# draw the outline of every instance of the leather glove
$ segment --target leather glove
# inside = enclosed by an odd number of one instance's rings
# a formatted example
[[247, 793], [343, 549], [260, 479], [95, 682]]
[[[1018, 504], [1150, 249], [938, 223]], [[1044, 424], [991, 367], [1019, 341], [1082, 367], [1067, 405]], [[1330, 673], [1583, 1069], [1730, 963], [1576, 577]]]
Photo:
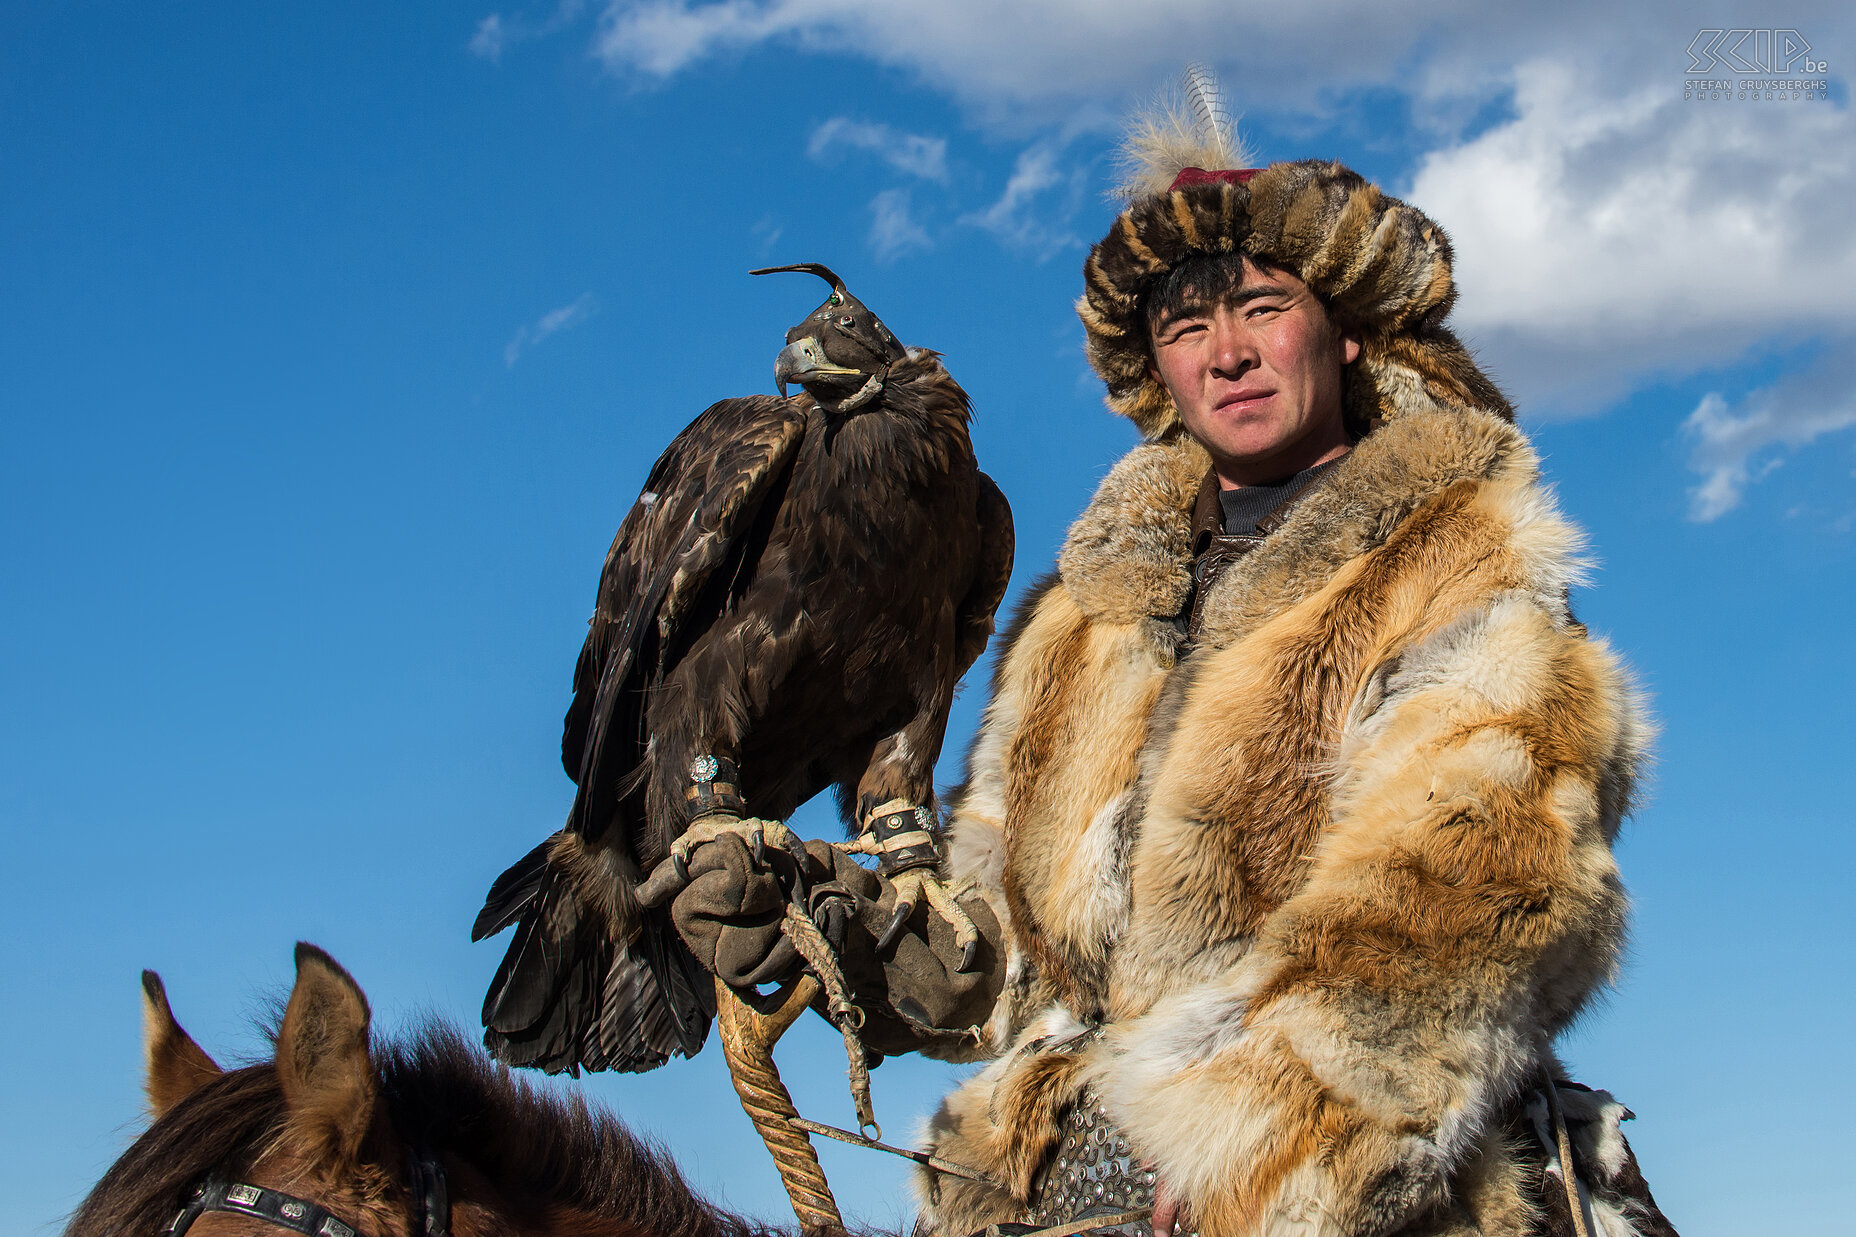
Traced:
[[670, 911], [677, 930], [700, 963], [719, 978], [737, 989], [785, 981], [797, 973], [801, 959], [780, 930], [790, 891], [800, 886], [803, 876], [795, 859], [777, 848], [767, 847], [765, 865], [757, 865], [741, 837], [727, 833], [696, 847], [687, 863], [691, 881], [672, 901]]
[[861, 1035], [868, 1049], [888, 1056], [913, 1051], [934, 1057], [970, 1059], [979, 1045], [977, 1031], [987, 1020], [1004, 985], [1003, 931], [991, 907], [977, 895], [957, 899], [981, 936], [971, 970], [962, 972], [963, 950], [950, 923], [926, 903], [916, 906], [898, 938], [884, 951], [876, 947], [893, 918], [897, 898], [892, 883], [838, 851], [828, 851], [834, 860], [831, 881], [814, 880], [810, 895], [815, 908], [826, 898], [850, 898], [839, 956], [848, 985], [867, 1017]]
[[673, 900], [670, 913], [679, 932], [700, 963], [736, 988], [784, 982], [799, 973], [802, 962], [780, 928], [789, 894], [796, 890], [837, 954], [853, 999], [867, 1014], [862, 1036], [869, 1049], [886, 1055], [919, 1050], [934, 1055], [961, 1055], [974, 1044], [973, 1028], [983, 1025], [1003, 985], [1002, 931], [989, 906], [977, 896], [960, 900], [982, 936], [972, 972], [959, 971], [962, 954], [948, 922], [926, 905], [917, 906], [902, 935], [881, 955], [875, 945], [893, 918], [896, 897], [889, 882], [819, 839], [805, 842], [806, 863], [770, 846], [765, 866], [756, 866], [745, 843], [732, 834], [698, 845], [689, 859], [690, 883]]

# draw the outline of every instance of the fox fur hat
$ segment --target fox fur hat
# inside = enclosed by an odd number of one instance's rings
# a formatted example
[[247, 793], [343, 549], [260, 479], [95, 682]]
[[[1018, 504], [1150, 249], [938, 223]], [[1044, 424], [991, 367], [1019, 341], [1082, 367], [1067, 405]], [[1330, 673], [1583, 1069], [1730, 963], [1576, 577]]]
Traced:
[[1144, 302], [1148, 292], [1178, 264], [1197, 255], [1240, 253], [1296, 274], [1363, 343], [1346, 388], [1347, 417], [1362, 432], [1396, 412], [1386, 400], [1389, 361], [1452, 378], [1459, 400], [1512, 418], [1512, 410], [1441, 323], [1454, 300], [1451, 247], [1440, 226], [1339, 163], [1309, 160], [1244, 169], [1245, 153], [1223, 120], [1213, 88], [1207, 104], [1189, 70], [1187, 83], [1194, 119], [1175, 101], [1135, 119], [1123, 148], [1128, 173], [1118, 193], [1128, 203], [1085, 262], [1085, 292], [1077, 303], [1091, 365], [1106, 384], [1109, 409], [1132, 420], [1147, 439], [1158, 439], [1179, 423], [1172, 397], [1150, 372], [1151, 350]]

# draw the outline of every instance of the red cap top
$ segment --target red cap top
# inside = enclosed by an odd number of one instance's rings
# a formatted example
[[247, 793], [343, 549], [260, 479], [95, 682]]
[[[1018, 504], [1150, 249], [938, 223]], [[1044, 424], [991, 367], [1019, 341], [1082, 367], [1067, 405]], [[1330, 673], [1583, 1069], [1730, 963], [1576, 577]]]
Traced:
[[1218, 183], [1244, 184], [1257, 175], [1262, 169], [1242, 169], [1209, 171], [1196, 167], [1187, 167], [1180, 172], [1170, 187], [1169, 192], [1196, 185]]

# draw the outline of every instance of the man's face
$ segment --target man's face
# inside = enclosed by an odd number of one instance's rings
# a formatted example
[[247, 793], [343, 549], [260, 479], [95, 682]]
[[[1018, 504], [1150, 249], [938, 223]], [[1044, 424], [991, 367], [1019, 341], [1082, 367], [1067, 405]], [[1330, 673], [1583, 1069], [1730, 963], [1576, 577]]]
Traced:
[[1185, 429], [1210, 452], [1216, 471], [1227, 487], [1273, 481], [1345, 453], [1349, 445], [1342, 419], [1342, 366], [1358, 358], [1360, 341], [1342, 334], [1305, 283], [1289, 272], [1259, 269], [1246, 259], [1240, 285], [1213, 305], [1191, 306], [1154, 324], [1152, 373], [1172, 395]]

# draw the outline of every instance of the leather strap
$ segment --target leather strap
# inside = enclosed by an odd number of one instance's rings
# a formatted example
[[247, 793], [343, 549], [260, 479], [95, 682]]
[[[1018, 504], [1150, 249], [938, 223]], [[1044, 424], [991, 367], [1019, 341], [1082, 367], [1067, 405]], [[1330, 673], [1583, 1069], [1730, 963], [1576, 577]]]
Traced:
[[[212, 1176], [197, 1186], [182, 1209], [175, 1215], [157, 1237], [182, 1237], [200, 1216], [209, 1212], [223, 1212], [246, 1216], [307, 1237], [362, 1237], [357, 1230], [320, 1204], [271, 1189]], [[409, 1187], [416, 1210], [413, 1232], [418, 1237], [450, 1237], [450, 1211], [447, 1182], [438, 1160], [428, 1149], [409, 1153]]]
[[880, 870], [883, 875], [892, 877], [902, 872], [918, 868], [935, 866], [939, 860], [932, 831], [933, 811], [926, 807], [895, 799], [878, 806], [864, 823], [861, 831], [868, 844], [866, 850], [878, 856]]
[[419, 1210], [417, 1218], [420, 1223], [414, 1230], [415, 1237], [450, 1237], [449, 1223], [451, 1216], [447, 1180], [437, 1158], [428, 1150], [409, 1152], [409, 1185]]
[[355, 1229], [318, 1204], [258, 1186], [210, 1179], [196, 1189], [186, 1205], [162, 1231], [161, 1237], [180, 1237], [201, 1214], [216, 1211], [248, 1216], [288, 1230], [314, 1237], [357, 1237]]

